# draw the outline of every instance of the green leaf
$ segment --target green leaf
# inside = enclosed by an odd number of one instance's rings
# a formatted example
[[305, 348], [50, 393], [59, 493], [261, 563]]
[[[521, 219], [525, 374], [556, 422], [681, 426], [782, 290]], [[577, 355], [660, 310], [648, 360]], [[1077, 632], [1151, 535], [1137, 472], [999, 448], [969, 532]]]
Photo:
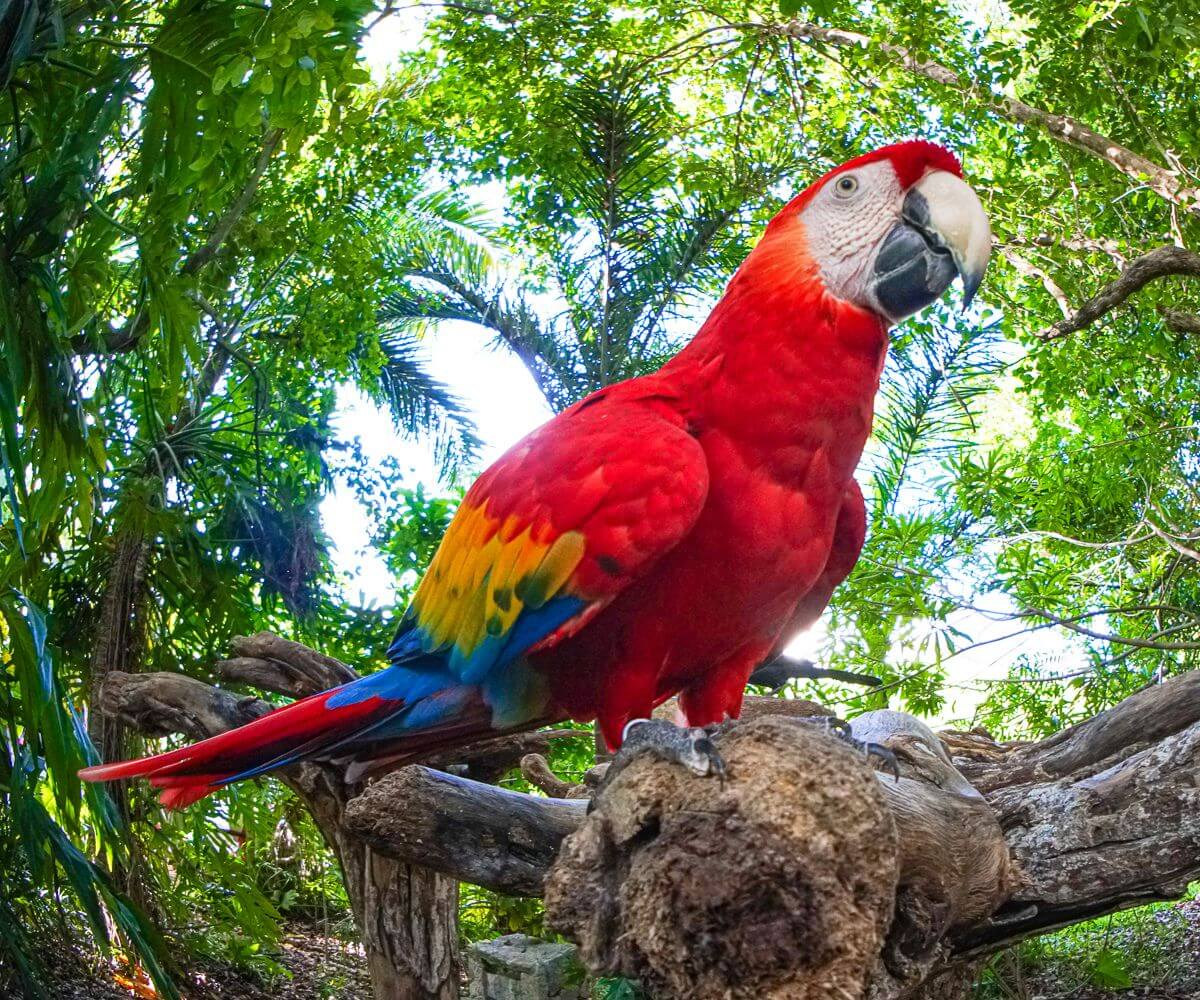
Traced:
[[1091, 971], [1091, 980], [1093, 984], [1106, 989], [1126, 989], [1132, 985], [1132, 980], [1126, 968], [1124, 956], [1115, 950], [1107, 948], [1097, 957]]

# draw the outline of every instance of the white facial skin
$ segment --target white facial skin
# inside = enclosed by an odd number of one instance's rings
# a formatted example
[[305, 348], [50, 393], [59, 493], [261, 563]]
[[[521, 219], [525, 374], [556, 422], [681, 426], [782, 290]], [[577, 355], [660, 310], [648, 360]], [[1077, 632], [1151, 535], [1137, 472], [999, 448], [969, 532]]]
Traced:
[[878, 246], [900, 218], [905, 193], [891, 164], [886, 161], [879, 161], [838, 175], [825, 184], [801, 214], [810, 256], [817, 263], [827, 290], [839, 299], [878, 311], [873, 292], [873, 267]]
[[[908, 191], [902, 188], [891, 162], [883, 160], [837, 174], [825, 183], [800, 215], [810, 256], [817, 264], [827, 291], [842, 300], [873, 311], [892, 324], [929, 304], [944, 291], [950, 277], [962, 277], [965, 309], [984, 277], [992, 242], [989, 220], [977, 194], [960, 177], [943, 170], [928, 170]], [[881, 276], [874, 271], [881, 245], [901, 219], [910, 193], [920, 195], [913, 207], [923, 215], [919, 223], [909, 219], [908, 229], [919, 228], [916, 245], [909, 243], [907, 252], [923, 254], [924, 265], [914, 256], [907, 275], [892, 271], [889, 303], [903, 311], [891, 315], [880, 302]], [[909, 295], [896, 298], [896, 281], [915, 283]]]

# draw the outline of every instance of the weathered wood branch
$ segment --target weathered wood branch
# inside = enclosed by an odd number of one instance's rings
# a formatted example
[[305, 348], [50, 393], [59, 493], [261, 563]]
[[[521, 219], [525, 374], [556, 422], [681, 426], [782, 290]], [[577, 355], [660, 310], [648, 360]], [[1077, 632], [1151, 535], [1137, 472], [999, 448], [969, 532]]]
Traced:
[[969, 782], [987, 796], [1006, 786], [1052, 782], [1073, 775], [1086, 777], [1124, 757], [1132, 756], [1195, 724], [1200, 718], [1200, 672], [1189, 672], [1141, 690], [1110, 709], [1039, 742], [1002, 747], [987, 738], [953, 742], [953, 754], [957, 765]]
[[1083, 330], [1120, 305], [1151, 281], [1169, 276], [1200, 277], [1200, 254], [1174, 245], [1167, 245], [1148, 252], [1130, 261], [1118, 277], [1085, 302], [1075, 313], [1037, 335], [1043, 340], [1058, 339]]
[[357, 672], [344, 663], [301, 644], [265, 631], [251, 636], [235, 636], [230, 644], [235, 657], [217, 662], [217, 670], [226, 681], [242, 683], [265, 690], [295, 697], [303, 697], [349, 682], [358, 676]]
[[883, 788], [861, 756], [815, 725], [776, 716], [733, 727], [717, 739], [728, 769], [727, 782], [699, 779], [677, 766], [645, 756], [631, 762], [607, 789], [578, 831], [568, 838], [546, 884], [547, 917], [580, 944], [586, 964], [643, 980], [654, 994], [683, 998], [796, 996], [859, 997], [884, 946], [898, 887], [901, 840], [888, 812]]
[[1138, 184], [1143, 184], [1168, 201], [1194, 214], [1200, 214], [1200, 189], [1188, 187], [1180, 173], [1128, 148], [1066, 115], [1055, 114], [1013, 98], [997, 97], [989, 86], [963, 76], [948, 66], [922, 58], [910, 50], [892, 42], [874, 39], [857, 32], [825, 27], [807, 22], [795, 20], [782, 25], [766, 27], [800, 43], [815, 43], [858, 51], [873, 49], [896, 60], [908, 72], [961, 93], [966, 99], [1018, 124], [1031, 124], [1042, 128], [1057, 141], [1099, 158]]
[[995, 919], [970, 929], [956, 945], [965, 954], [985, 954], [1028, 936], [1145, 902], [1178, 898], [1200, 872], [1200, 727], [1195, 724], [1094, 774], [1064, 778], [1052, 783], [1007, 786], [989, 796], [1025, 882]]
[[564, 837], [582, 822], [588, 804], [585, 800], [544, 799], [476, 782], [418, 765], [402, 768], [367, 786], [346, 808], [347, 829], [384, 855], [421, 860], [422, 864], [457, 878], [517, 896], [541, 896], [543, 881]]
[[[870, 712], [851, 723], [856, 738], [883, 744], [895, 755], [901, 776], [871, 771], [868, 760], [811, 717], [821, 706], [766, 698], [748, 700], [745, 721], [726, 725], [716, 738], [729, 770], [725, 781], [697, 777], [670, 763], [645, 756], [631, 761], [594, 800], [526, 796], [418, 765], [400, 769], [360, 788], [341, 785], [334, 765], [306, 765], [283, 776], [307, 797], [345, 864], [419, 865], [513, 895], [546, 895], [550, 919], [578, 941], [593, 968], [633, 975], [671, 996], [915, 998], [934, 981], [944, 997], [966, 983], [981, 957], [1023, 937], [1150, 900], [1177, 897], [1200, 870], [1200, 675], [1193, 672], [1140, 692], [1108, 711], [1039, 743], [1000, 745], [981, 732], [937, 736], [909, 714]], [[114, 676], [104, 705], [144, 731], [207, 735], [262, 711], [263, 705], [175, 675]], [[271, 649], [291, 666], [276, 682], [296, 686], [296, 663], [323, 663], [313, 651], [277, 646], [274, 636], [237, 641], [239, 655], [266, 662]], [[559, 785], [561, 794], [584, 794], [585, 788]]]
[[116, 719], [148, 736], [165, 736], [180, 733], [194, 740], [201, 740], [252, 721], [271, 710], [271, 705], [257, 698], [236, 695], [185, 675], [167, 672], [134, 674], [114, 670], [107, 675], [100, 689], [98, 707], [106, 717]]

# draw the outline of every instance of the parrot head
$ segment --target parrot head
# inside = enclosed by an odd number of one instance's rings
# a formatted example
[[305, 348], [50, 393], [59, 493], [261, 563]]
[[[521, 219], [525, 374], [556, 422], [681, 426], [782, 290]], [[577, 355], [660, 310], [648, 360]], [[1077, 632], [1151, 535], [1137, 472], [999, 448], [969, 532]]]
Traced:
[[983, 279], [992, 245], [989, 221], [977, 195], [965, 182], [955, 155], [931, 142], [914, 140], [889, 146], [851, 160], [826, 174], [787, 205], [772, 222], [765, 239], [789, 244], [794, 255], [797, 240], [802, 241], [802, 257], [817, 270], [826, 291], [839, 299], [875, 312], [892, 325], [937, 300], [957, 276], [962, 280], [964, 308], [969, 304]]

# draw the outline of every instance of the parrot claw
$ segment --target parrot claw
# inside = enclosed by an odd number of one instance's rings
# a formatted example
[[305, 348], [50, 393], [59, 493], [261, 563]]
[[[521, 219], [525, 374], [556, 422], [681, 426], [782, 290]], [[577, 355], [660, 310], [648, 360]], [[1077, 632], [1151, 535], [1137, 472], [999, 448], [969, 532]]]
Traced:
[[837, 736], [847, 742], [855, 743], [852, 733], [851, 727], [849, 723], [835, 716], [830, 716], [826, 717], [817, 717], [815, 721], [821, 722], [827, 731]]
[[842, 740], [861, 752], [867, 757], [879, 759], [883, 765], [882, 769], [890, 773], [897, 782], [901, 776], [896, 755], [884, 745], [874, 742], [857, 740], [853, 735], [852, 727], [848, 722], [833, 716], [816, 716], [801, 720], [821, 724], [827, 732]]
[[900, 771], [896, 755], [884, 745], [877, 743], [852, 740], [853, 744], [869, 758], [874, 757], [879, 759], [883, 765], [882, 769], [890, 773], [896, 783], [901, 779]]
[[717, 750], [709, 732], [700, 728], [682, 728], [667, 720], [653, 719], [632, 720], [626, 727], [623, 742], [609, 766], [592, 799], [593, 804], [613, 780], [633, 759], [644, 753], [649, 753], [665, 761], [681, 765], [693, 774], [701, 777], [713, 774], [723, 785], [726, 775], [726, 765]]
[[666, 761], [678, 763], [697, 776], [714, 775], [723, 780], [725, 773], [724, 761], [719, 755], [708, 731], [700, 728], [682, 728], [667, 720], [653, 719], [638, 719], [630, 722], [626, 727], [622, 747], [617, 756], [629, 759], [643, 752], [648, 752]]

